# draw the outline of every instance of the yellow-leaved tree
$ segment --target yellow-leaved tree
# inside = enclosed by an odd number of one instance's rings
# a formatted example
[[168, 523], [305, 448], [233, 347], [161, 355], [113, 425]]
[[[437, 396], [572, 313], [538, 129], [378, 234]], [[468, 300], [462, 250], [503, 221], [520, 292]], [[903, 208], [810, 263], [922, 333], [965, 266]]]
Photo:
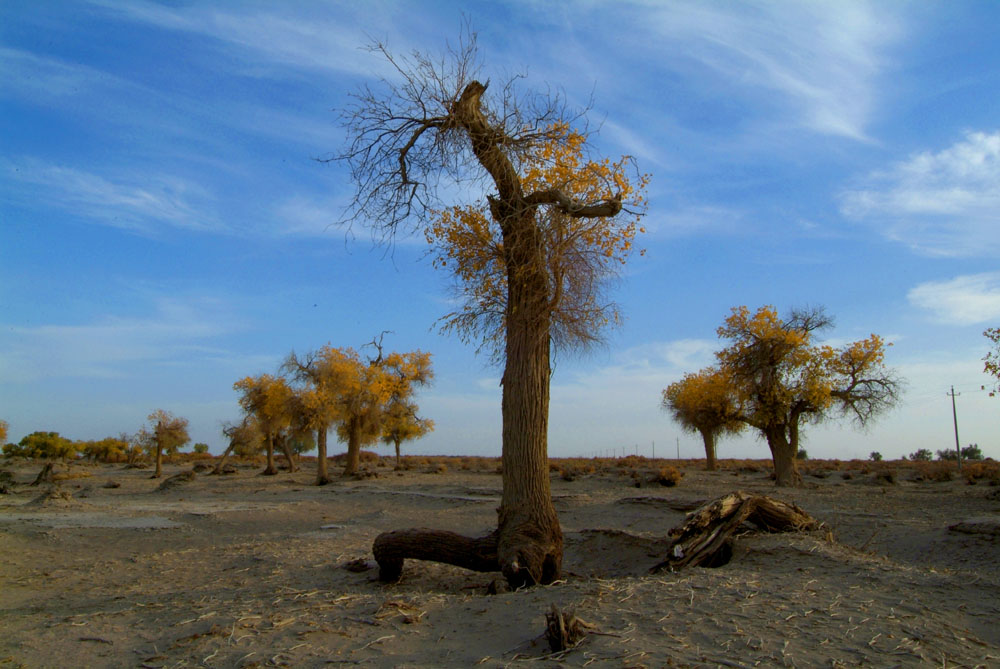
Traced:
[[151, 478], [158, 478], [162, 476], [162, 457], [164, 452], [171, 454], [176, 453], [178, 449], [190, 440], [188, 432], [188, 420], [161, 409], [157, 409], [148, 416], [148, 425], [141, 428], [138, 438], [148, 452], [154, 454], [155, 460], [155, 471]]
[[819, 423], [835, 413], [850, 416], [861, 426], [896, 405], [903, 383], [883, 362], [887, 345], [878, 334], [837, 348], [813, 343], [814, 333], [832, 326], [832, 320], [822, 308], [797, 309], [781, 319], [773, 307], [765, 305], [752, 314], [746, 306], [735, 307], [716, 333], [730, 345], [716, 354], [719, 366], [729, 379], [726, 391], [736, 410], [735, 418], [755, 428], [766, 440], [772, 454], [776, 484], [780, 486], [794, 485], [800, 482], [796, 461], [802, 423]]
[[725, 371], [710, 366], [695, 373], [686, 374], [681, 380], [671, 384], [662, 392], [661, 406], [684, 429], [699, 433], [702, 437], [706, 454], [707, 468], [710, 472], [716, 470], [716, 441], [722, 434], [738, 434], [745, 424], [739, 420], [735, 398], [729, 391], [731, 380]]
[[239, 457], [251, 457], [259, 453], [263, 446], [264, 438], [255, 416], [251, 414], [245, 414], [239, 423], [226, 422], [222, 427], [222, 433], [228, 440], [228, 445], [210, 475], [219, 475], [225, 473], [225, 466], [230, 455], [234, 453]]
[[303, 356], [289, 355], [284, 366], [302, 385], [297, 391], [299, 415], [302, 421], [317, 433], [318, 457], [317, 484], [329, 482], [327, 470], [327, 432], [331, 426], [336, 428], [338, 436], [347, 446], [343, 475], [348, 476], [357, 472], [362, 447], [377, 441], [389, 416], [389, 410], [394, 402], [410, 403], [417, 387], [428, 384], [433, 377], [430, 354], [419, 351], [383, 355], [381, 340], [372, 341], [378, 352], [374, 359], [363, 358], [354, 348], [335, 348], [329, 345]]
[[[234, 384], [234, 389], [240, 394], [239, 403], [245, 414], [253, 417], [262, 436], [266, 451], [267, 465], [261, 473], [265, 475], [277, 475], [274, 457], [275, 445], [282, 445], [285, 441], [285, 432], [291, 424], [292, 420], [290, 405], [293, 393], [292, 389], [283, 377], [266, 374], [255, 376], [247, 376]], [[289, 468], [294, 467], [293, 462], [289, 458]]]
[[1000, 389], [1000, 327], [986, 329], [983, 334], [992, 344], [993, 350], [989, 351], [984, 358], [984, 372], [991, 375], [998, 380], [990, 394], [992, 398]]
[[418, 439], [426, 435], [434, 429], [434, 422], [429, 419], [420, 417], [416, 414], [419, 408], [414, 402], [408, 402], [401, 398], [391, 398], [384, 412], [382, 423], [381, 438], [383, 443], [387, 445], [394, 445], [396, 465], [398, 469], [401, 465], [401, 455], [400, 451], [402, 442]]
[[[356, 104], [343, 112], [350, 144], [338, 158], [348, 164], [356, 187], [352, 215], [358, 221], [372, 221], [377, 233], [388, 239], [402, 226], [418, 225], [433, 246], [436, 265], [452, 271], [462, 307], [444, 317], [444, 327], [479, 343], [502, 364], [502, 458], [503, 488], [496, 531], [477, 540], [432, 530], [402, 530], [378, 537], [373, 547], [383, 581], [399, 579], [405, 557], [434, 560], [481, 570], [501, 570], [511, 587], [555, 581], [560, 575], [563, 549], [562, 531], [550, 495], [547, 442], [552, 346], [585, 346], [600, 338], [600, 327], [618, 321], [618, 310], [605, 299], [604, 288], [631, 251], [647, 177], [633, 172], [631, 160], [591, 159], [588, 133], [572, 127], [581, 114], [569, 114], [558, 96], [518, 92], [517, 77], [490, 87], [479, 77], [474, 34], [468, 36], [443, 59], [418, 54], [402, 59], [375, 45], [397, 71], [380, 94], [366, 88], [355, 96]], [[482, 186], [481, 195], [461, 204], [443, 200], [441, 194], [467, 193], [469, 184]]]

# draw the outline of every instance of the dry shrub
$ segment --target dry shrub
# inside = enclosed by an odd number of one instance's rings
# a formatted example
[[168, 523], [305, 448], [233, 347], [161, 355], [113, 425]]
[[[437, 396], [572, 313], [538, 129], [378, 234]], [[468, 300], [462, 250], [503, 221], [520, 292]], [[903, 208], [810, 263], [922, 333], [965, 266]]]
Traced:
[[889, 484], [891, 485], [896, 483], [896, 478], [894, 472], [888, 469], [883, 469], [875, 473], [875, 482], [882, 484]]
[[424, 473], [437, 474], [444, 474], [448, 472], [448, 466], [442, 462], [427, 468]]
[[670, 487], [676, 486], [680, 481], [684, 474], [673, 466], [666, 466], [659, 469], [657, 473], [650, 479], [650, 483], [658, 483], [663, 486]]
[[977, 481], [985, 479], [989, 481], [991, 485], [1000, 485], [1000, 463], [990, 460], [990, 461], [966, 463], [963, 464], [963, 475], [966, 481], [970, 484], [975, 484]]
[[915, 464], [915, 468], [910, 480], [918, 482], [947, 482], [952, 480], [954, 475], [952, 470], [954, 465], [948, 462], [920, 462]]

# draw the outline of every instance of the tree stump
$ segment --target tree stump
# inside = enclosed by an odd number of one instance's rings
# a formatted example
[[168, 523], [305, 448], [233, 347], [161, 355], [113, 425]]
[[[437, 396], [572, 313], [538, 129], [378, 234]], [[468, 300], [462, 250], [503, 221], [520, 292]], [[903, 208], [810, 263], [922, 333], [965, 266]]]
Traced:
[[688, 566], [719, 566], [728, 562], [732, 552], [732, 535], [747, 521], [762, 530], [772, 532], [813, 530], [819, 528], [821, 524], [796, 506], [767, 496], [752, 495], [738, 491], [723, 496], [707, 503], [689, 515], [683, 525], [670, 531], [668, 535], [672, 540], [667, 559], [654, 566], [651, 571], [655, 572], [667, 569], [675, 571]]

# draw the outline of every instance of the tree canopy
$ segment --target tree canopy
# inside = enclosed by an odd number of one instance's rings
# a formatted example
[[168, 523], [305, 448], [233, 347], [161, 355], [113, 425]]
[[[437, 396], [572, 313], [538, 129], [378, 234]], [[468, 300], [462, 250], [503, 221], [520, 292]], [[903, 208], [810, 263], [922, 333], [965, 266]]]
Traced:
[[162, 474], [162, 455], [176, 453], [180, 447], [187, 443], [190, 439], [188, 431], [188, 420], [174, 415], [162, 409], [157, 409], [148, 416], [148, 425], [142, 428], [138, 436], [139, 440], [149, 452], [155, 456], [155, 469], [153, 477], [158, 479]]
[[262, 374], [257, 376], [248, 376], [236, 382], [233, 388], [240, 393], [239, 404], [247, 416], [253, 416], [256, 425], [262, 435], [267, 457], [267, 463], [263, 474], [268, 475], [278, 474], [274, 459], [274, 449], [277, 441], [291, 424], [292, 416], [289, 407], [294, 392], [283, 377], [269, 374]]
[[661, 405], [683, 429], [698, 433], [702, 436], [706, 451], [707, 469], [716, 470], [716, 439], [723, 434], [738, 434], [745, 425], [739, 418], [735, 397], [729, 391], [731, 380], [725, 371], [709, 366], [696, 373], [687, 373], [681, 380], [671, 384], [663, 390]]
[[765, 305], [752, 314], [746, 306], [735, 307], [717, 333], [730, 344], [716, 354], [719, 366], [730, 378], [729, 392], [737, 409], [736, 418], [759, 430], [771, 449], [777, 485], [790, 485], [797, 482], [796, 455], [799, 450], [799, 433], [802, 422], [818, 423], [835, 414], [850, 416], [859, 426], [864, 426], [877, 416], [894, 406], [900, 396], [902, 381], [883, 363], [887, 344], [876, 334], [838, 348], [813, 343], [814, 333], [832, 326], [832, 320], [822, 308], [797, 309], [780, 319], [773, 307]]
[[990, 341], [993, 348], [988, 352], [984, 358], [984, 372], [993, 376], [997, 381], [994, 385], [994, 389], [989, 393], [992, 398], [1000, 389], [1000, 327], [987, 329], [983, 334]]

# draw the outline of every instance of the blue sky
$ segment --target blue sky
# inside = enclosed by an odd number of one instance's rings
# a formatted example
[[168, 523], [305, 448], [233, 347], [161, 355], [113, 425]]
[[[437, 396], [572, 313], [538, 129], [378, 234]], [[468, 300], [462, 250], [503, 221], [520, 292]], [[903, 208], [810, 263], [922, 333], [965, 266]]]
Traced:
[[[652, 178], [643, 257], [634, 256], [615, 295], [627, 319], [603, 348], [584, 357], [558, 356], [552, 384], [550, 455], [567, 456], [630, 452], [697, 457], [700, 439], [680, 432], [659, 408], [659, 392], [672, 381], [713, 361], [717, 328], [733, 307], [825, 305], [838, 325], [825, 335], [835, 344], [879, 333], [894, 343], [887, 360], [910, 382], [902, 405], [865, 433], [837, 423], [805, 429], [804, 445], [814, 457], [864, 458], [875, 449], [887, 457], [954, 446], [949, 387], [956, 388], [960, 438], [1000, 458], [1000, 403], [983, 390], [984, 328], [1000, 324], [1000, 4], [987, 2], [916, 3], [490, 2], [165, 2], [98, 0], [91, 2], [4, 3], [0, 16], [0, 411], [14, 441], [33, 430], [56, 430], [71, 438], [98, 438], [136, 429], [159, 407], [190, 418], [193, 438], [221, 451], [220, 423], [239, 417], [233, 382], [246, 375], [275, 371], [283, 356], [326, 345], [359, 347], [385, 329], [388, 349], [432, 351], [437, 379], [419, 401], [438, 428], [409, 451], [444, 454], [500, 454], [500, 372], [456, 339], [438, 335], [434, 322], [449, 310], [449, 278], [432, 268], [420, 237], [400, 237], [390, 255], [359, 224], [349, 233], [336, 225], [352, 192], [344, 167], [316, 162], [345, 145], [337, 114], [353, 91], [391, 75], [385, 62], [362, 47], [379, 38], [397, 53], [438, 52], [459, 36], [464, 16], [478, 33], [483, 72], [495, 81], [522, 71], [525, 86], [560, 89], [572, 106], [589, 103], [596, 150], [614, 158], [628, 152]], [[768, 457], [766, 444], [749, 436], [720, 443], [721, 457]]]

